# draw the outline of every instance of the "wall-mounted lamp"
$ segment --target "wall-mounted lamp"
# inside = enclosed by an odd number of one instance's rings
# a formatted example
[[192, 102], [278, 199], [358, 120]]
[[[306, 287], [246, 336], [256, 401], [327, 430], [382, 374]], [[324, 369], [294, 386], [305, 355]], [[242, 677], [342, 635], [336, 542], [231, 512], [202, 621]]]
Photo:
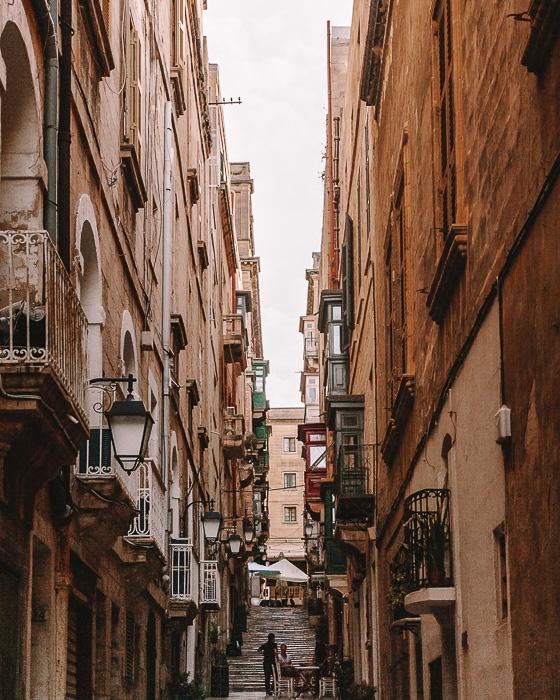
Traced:
[[211, 510], [204, 512], [201, 518], [206, 542], [210, 545], [214, 545], [217, 541], [219, 536], [222, 520], [222, 515], [218, 512], [213, 510], [213, 501], [211, 501], [210, 506]]
[[234, 533], [229, 537], [228, 542], [230, 553], [234, 556], [239, 556], [243, 542], [242, 538], [236, 533]]
[[250, 545], [253, 541], [255, 534], [253, 523], [247, 519], [244, 524], [244, 537], [246, 545]]
[[311, 537], [313, 533], [313, 526], [312, 524], [309, 520], [305, 522], [304, 529], [304, 535], [307, 539]]
[[[101, 384], [111, 385], [117, 383], [128, 382], [128, 395], [124, 401], [114, 399], [109, 409], [104, 412], [108, 424], [115, 457], [125, 472], [130, 473], [137, 469], [145, 457], [154, 420], [150, 413], [145, 407], [141, 400], [136, 400], [132, 392], [135, 379], [131, 373], [127, 378], [95, 378], [90, 380], [90, 385]], [[101, 387], [104, 392], [109, 393], [108, 387]]]

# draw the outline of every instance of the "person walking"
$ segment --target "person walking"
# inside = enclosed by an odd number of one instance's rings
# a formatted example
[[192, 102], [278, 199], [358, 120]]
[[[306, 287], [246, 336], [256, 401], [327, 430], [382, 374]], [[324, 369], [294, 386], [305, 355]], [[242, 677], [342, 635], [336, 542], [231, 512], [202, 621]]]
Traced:
[[271, 681], [276, 671], [276, 666], [278, 653], [278, 649], [275, 640], [275, 636], [273, 633], [269, 633], [267, 642], [264, 643], [257, 649], [263, 653], [263, 666], [265, 678], [265, 688], [266, 694], [271, 696], [274, 695], [273, 684]]

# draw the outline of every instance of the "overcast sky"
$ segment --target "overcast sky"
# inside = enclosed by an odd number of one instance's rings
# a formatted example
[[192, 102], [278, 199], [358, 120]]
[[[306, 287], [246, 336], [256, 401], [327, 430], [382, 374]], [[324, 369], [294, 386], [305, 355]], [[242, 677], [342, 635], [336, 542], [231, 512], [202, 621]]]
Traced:
[[283, 0], [279, 3], [272, 0], [208, 0], [208, 9], [204, 14], [204, 32], [207, 37], [210, 63], [218, 63], [222, 97], [242, 100], [242, 104], [224, 107], [229, 161], [249, 161], [254, 182], [253, 208], [256, 255], [261, 259], [260, 280], [264, 355], [270, 362], [270, 374], [267, 381], [267, 396], [272, 407], [300, 406], [299, 383], [303, 360], [302, 339], [299, 333], [299, 317], [305, 313], [307, 289], [304, 271], [312, 266], [312, 252], [319, 250], [322, 218], [322, 178], [327, 97], [327, 19], [334, 26], [350, 26], [353, 0]]

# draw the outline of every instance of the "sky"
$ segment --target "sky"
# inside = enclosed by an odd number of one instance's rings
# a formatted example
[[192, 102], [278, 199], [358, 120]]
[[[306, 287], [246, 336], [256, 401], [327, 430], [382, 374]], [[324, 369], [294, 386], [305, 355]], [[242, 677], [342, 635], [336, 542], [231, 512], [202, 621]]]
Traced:
[[264, 357], [271, 363], [265, 391], [272, 407], [302, 406], [299, 389], [301, 371], [303, 367], [303, 343], [299, 328], [299, 318], [306, 313], [307, 291], [305, 270], [312, 267], [312, 252], [320, 249], [322, 213], [326, 107], [327, 103], [327, 20], [334, 26], [350, 26], [353, 0], [283, 0], [279, 3], [272, 0], [207, 0], [208, 9], [204, 14], [203, 27], [208, 43], [209, 62], [218, 64], [222, 98], [241, 98], [242, 104], [224, 106], [228, 155], [230, 162], [249, 162], [254, 186], [253, 204], [255, 253], [261, 260], [260, 286]]

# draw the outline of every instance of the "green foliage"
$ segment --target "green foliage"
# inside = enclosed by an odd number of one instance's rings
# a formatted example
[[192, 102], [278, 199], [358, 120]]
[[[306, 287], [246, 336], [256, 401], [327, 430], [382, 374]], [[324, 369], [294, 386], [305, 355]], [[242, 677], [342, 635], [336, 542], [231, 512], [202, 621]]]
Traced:
[[179, 676], [172, 687], [172, 693], [171, 697], [175, 700], [204, 700], [206, 697], [201, 685], [201, 679], [198, 674], [191, 680], [189, 680], [190, 673], [184, 673]]
[[391, 581], [387, 595], [387, 599], [389, 606], [395, 614], [401, 613], [404, 609], [404, 600], [407, 593], [408, 592], [406, 578], [404, 571], [397, 569], [391, 572]]

